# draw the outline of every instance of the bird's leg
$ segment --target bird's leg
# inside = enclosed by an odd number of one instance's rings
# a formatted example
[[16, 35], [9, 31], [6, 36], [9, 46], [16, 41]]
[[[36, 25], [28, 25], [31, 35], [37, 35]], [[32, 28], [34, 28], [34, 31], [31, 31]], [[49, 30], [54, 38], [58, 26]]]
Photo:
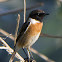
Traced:
[[[34, 59], [32, 54], [30, 50], [29, 51], [29, 47], [28, 49], [27, 47], [28, 55], [25, 51], [23, 47], [22, 49], [27, 57], [28, 61], [30, 62], [30, 56], [33, 60]], [[25, 59], [26, 61], [26, 58]]]
[[34, 58], [31, 51], [29, 49], [31, 57], [33, 60]]
[[23, 47], [22, 49], [27, 57], [28, 60], [28, 55], [25, 51]]
[[28, 61], [30, 62], [30, 53], [29, 48], [27, 48], [28, 56], [29, 60]]
[[34, 58], [31, 51], [28, 49], [28, 50], [30, 54], [30, 56], [33, 60]]

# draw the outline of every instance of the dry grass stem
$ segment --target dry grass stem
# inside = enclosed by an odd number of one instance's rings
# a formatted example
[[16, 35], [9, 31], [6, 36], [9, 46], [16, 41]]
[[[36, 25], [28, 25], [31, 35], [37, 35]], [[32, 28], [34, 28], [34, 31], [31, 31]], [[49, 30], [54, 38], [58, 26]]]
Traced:
[[17, 23], [15, 33], [15, 37], [14, 46], [16, 43], [17, 35], [19, 26], [20, 20], [20, 14], [18, 14]]
[[26, 0], [24, 0], [24, 24], [26, 20]]

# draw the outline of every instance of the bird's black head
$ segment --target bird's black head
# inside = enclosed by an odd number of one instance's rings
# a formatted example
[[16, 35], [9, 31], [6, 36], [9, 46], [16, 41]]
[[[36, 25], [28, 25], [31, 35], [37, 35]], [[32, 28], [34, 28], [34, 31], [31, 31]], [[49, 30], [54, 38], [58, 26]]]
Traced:
[[47, 15], [48, 15], [50, 14], [43, 12], [45, 11], [39, 10], [34, 10], [29, 14], [29, 18], [32, 18], [38, 20], [42, 22], [43, 17]]

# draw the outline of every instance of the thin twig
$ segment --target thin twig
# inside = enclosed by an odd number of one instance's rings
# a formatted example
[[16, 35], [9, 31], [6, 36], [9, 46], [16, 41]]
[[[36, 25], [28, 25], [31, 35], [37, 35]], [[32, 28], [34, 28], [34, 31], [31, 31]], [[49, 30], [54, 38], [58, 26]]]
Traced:
[[2, 46], [0, 46], [0, 49], [6, 49], [7, 50], [9, 48]]
[[17, 35], [19, 26], [20, 20], [20, 14], [18, 14], [17, 23], [15, 33], [15, 37], [14, 46], [16, 43]]
[[[17, 8], [16, 9], [10, 10], [8, 10], [2, 13], [0, 13], [0, 16], [3, 16], [4, 15], [16, 13], [20, 11], [20, 12], [24, 11], [24, 7], [23, 9]], [[38, 3], [33, 6], [26, 8], [26, 10], [28, 10], [39, 7], [39, 6], [43, 6], [43, 3]]]
[[39, 35], [43, 37], [54, 38], [62, 38], [62, 36], [58, 36], [52, 35], [42, 33]]
[[[11, 35], [9, 33], [1, 29], [0, 28], [0, 33], [1, 33], [6, 36]], [[14, 36], [12, 35], [10, 36], [9, 37], [9, 38], [14, 40]]]
[[3, 36], [5, 37], [5, 35], [1, 34], [0, 33], [0, 37]]
[[[15, 51], [3, 40], [0, 36], [0, 41], [4, 46], [1, 47], [0, 45], [0, 49], [6, 49], [6, 51], [10, 54], [11, 54]], [[24, 60], [17, 52], [15, 56], [15, 57], [19, 59], [20, 61], [24, 61]]]
[[36, 54], [47, 62], [56, 62], [50, 59], [46, 56], [45, 55], [40, 53], [36, 50], [32, 48], [30, 48], [31, 51]]
[[26, 20], [26, 0], [24, 0], [24, 24]]
[[[54, 38], [62, 38], [62, 36], [58, 36], [47, 34], [41, 33], [40, 37], [41, 36], [43, 37]], [[1, 29], [0, 28], [0, 32], [4, 35], [6, 36], [11, 35], [5, 31]], [[14, 40], [14, 36], [13, 35], [8, 37], [11, 39]]]
[[[20, 14], [18, 14], [17, 23], [15, 33], [14, 45], [15, 46], [16, 44], [17, 34], [19, 26], [20, 20]], [[13, 60], [15, 56], [16, 52], [14, 52], [11, 57], [9, 61], [9, 62], [13, 62]], [[15, 48], [16, 47], [14, 47], [14, 48]]]

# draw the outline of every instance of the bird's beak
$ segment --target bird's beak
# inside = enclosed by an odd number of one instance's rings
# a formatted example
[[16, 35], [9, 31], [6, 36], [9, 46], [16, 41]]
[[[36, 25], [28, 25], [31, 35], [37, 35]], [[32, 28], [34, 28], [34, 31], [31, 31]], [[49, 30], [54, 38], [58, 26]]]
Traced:
[[42, 19], [43, 19], [44, 16], [49, 15], [49, 13], [40, 13], [41, 20]]
[[49, 15], [49, 13], [40, 13], [40, 16], [44, 16]]
[[49, 15], [49, 13], [44, 13], [44, 15]]

